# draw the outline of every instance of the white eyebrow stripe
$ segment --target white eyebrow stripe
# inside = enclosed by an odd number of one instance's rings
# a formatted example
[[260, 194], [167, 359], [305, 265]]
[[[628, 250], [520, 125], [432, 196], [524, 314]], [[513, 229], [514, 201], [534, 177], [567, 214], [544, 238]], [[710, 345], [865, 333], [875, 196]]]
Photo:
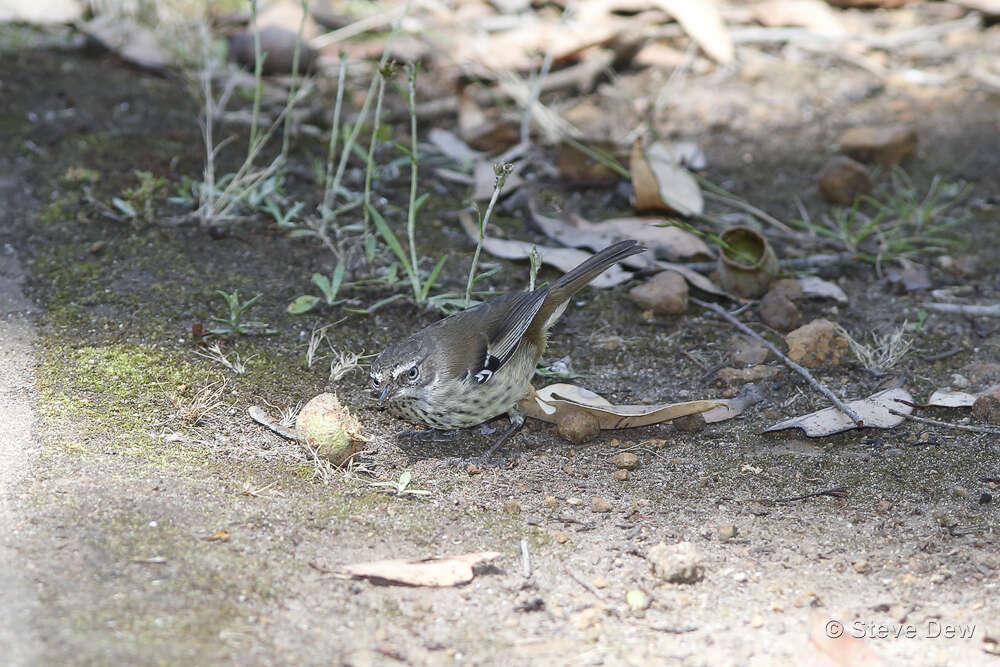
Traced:
[[408, 371], [408, 368], [401, 366], [393, 370], [392, 374], [393, 380], [397, 379], [402, 373]]

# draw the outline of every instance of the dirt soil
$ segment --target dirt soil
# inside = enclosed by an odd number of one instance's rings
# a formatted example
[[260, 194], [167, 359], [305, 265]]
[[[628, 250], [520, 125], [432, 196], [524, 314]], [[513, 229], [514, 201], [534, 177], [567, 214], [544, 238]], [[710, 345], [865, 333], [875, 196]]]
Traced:
[[[806, 664], [820, 659], [807, 646], [811, 618], [840, 620], [879, 654], [900, 664], [988, 664], [1000, 635], [999, 438], [917, 424], [808, 440], [797, 430], [761, 435], [763, 427], [826, 404], [787, 368], [765, 385], [767, 399], [738, 419], [687, 433], [668, 425], [605, 433], [582, 445], [571, 446], [546, 425], [531, 422], [492, 465], [466, 466], [491, 444], [483, 435], [446, 443], [397, 442], [393, 434], [407, 426], [373, 407], [361, 371], [328, 386], [329, 358], [307, 369], [303, 361], [311, 329], [326, 323], [337, 350], [372, 352], [439, 317], [399, 300], [366, 317], [332, 309], [295, 318], [284, 311], [294, 296], [311, 291], [309, 274], [334, 267], [329, 253], [312, 241], [290, 239], [260, 218], [220, 235], [186, 225], [115, 223], [91, 204], [87, 192], [105, 204], [136, 183], [133, 169], [146, 169], [175, 183], [200, 173], [202, 152], [195, 107], [177, 82], [129, 69], [111, 57], [25, 47], [0, 61], [0, 306], [0, 411], [0, 640], [14, 664]], [[816, 215], [828, 209], [815, 193], [814, 176], [842, 128], [861, 122], [908, 122], [920, 133], [919, 155], [906, 166], [915, 185], [926, 190], [933, 178], [971, 184], [970, 223], [956, 232], [984, 269], [972, 279], [955, 279], [926, 258], [934, 288], [965, 285], [981, 304], [999, 301], [1000, 96], [953, 86], [875, 85], [864, 70], [803, 60], [757, 62], [752, 76], [729, 71], [682, 81], [665, 131], [699, 141], [708, 155], [707, 177], [782, 218], [797, 216], [796, 196]], [[693, 305], [684, 316], [643, 318], [622, 287], [582, 292], [554, 331], [546, 360], [570, 356], [582, 384], [616, 402], [683, 400], [724, 394], [712, 371], [727, 362], [733, 331]], [[821, 316], [845, 324], [858, 338], [910, 322], [915, 347], [896, 370], [919, 401], [962, 374], [977, 389], [997, 380], [1000, 334], [995, 321], [920, 313], [928, 291], [896, 294], [868, 263], [823, 272], [846, 289], [850, 303], [803, 302], [804, 321]], [[291, 409], [327, 387], [359, 415], [371, 439], [353, 471], [318, 469], [300, 449], [247, 418], [250, 404]], [[494, 550], [504, 554], [466, 585], [440, 589], [379, 585], [334, 574], [342, 564], [388, 558], [424, 558]], [[242, 376], [198, 355], [191, 328], [222, 312], [217, 290], [265, 295], [251, 313], [278, 333], [227, 340], [226, 352], [248, 362]], [[444, 245], [454, 250], [442, 284], [460, 290], [472, 247], [448, 215], [428, 212], [427, 258]], [[650, 549], [687, 541], [701, 553], [705, 578], [692, 584], [667, 583], [651, 572]], [[882, 382], [849, 361], [816, 374], [843, 397], [864, 397]], [[406, 469], [426, 496], [393, 496], [369, 482], [397, 478]], [[436, 184], [430, 210], [457, 210], [465, 195], [455, 185]], [[505, 210], [500, 225], [510, 237], [540, 239], [518, 211]], [[639, 466], [620, 482], [610, 459], [623, 448], [635, 448]], [[507, 264], [491, 283], [504, 290], [523, 287], [525, 267]], [[567, 204], [615, 201], [614, 190], [563, 193]], [[203, 419], [194, 414], [196, 393], [225, 382]], [[372, 287], [347, 293], [362, 307], [390, 294]], [[649, 596], [649, 607], [633, 610], [624, 597], [635, 589]], [[914, 627], [915, 638], [875, 637], [902, 624]], [[637, 74], [618, 80], [624, 98], [643, 84]], [[958, 422], [966, 413], [931, 409], [926, 416]], [[844, 493], [783, 502], [779, 500], [836, 488]], [[303, 154], [323, 155], [319, 143], [296, 147]], [[522, 569], [522, 539], [530, 555], [530, 575]], [[610, 512], [592, 511], [594, 497], [608, 502]], [[946, 637], [949, 626], [971, 635]]]

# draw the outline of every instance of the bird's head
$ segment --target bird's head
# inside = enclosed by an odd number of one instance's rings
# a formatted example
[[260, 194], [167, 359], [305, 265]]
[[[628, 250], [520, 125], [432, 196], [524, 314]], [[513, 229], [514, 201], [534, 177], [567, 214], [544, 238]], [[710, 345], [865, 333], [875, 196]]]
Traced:
[[431, 347], [425, 337], [418, 334], [394, 344], [387, 348], [379, 355], [371, 366], [369, 378], [369, 389], [380, 404], [397, 401], [405, 401], [418, 395], [433, 381], [436, 374]]

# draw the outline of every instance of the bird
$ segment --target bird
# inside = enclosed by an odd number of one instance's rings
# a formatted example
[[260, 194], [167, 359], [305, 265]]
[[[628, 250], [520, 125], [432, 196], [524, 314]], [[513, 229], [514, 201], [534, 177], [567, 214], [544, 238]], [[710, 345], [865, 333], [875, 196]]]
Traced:
[[490, 299], [470, 309], [453, 314], [387, 347], [372, 363], [369, 378], [370, 392], [395, 416], [439, 430], [462, 429], [482, 424], [505, 413], [509, 414], [511, 426], [483, 457], [488, 458], [525, 422], [515, 405], [529, 393], [535, 369], [546, 347], [548, 331], [564, 312], [571, 298], [605, 270], [624, 259], [647, 249], [636, 240], [626, 240], [614, 244], [591, 256], [550, 285], [529, 291], [516, 292]]

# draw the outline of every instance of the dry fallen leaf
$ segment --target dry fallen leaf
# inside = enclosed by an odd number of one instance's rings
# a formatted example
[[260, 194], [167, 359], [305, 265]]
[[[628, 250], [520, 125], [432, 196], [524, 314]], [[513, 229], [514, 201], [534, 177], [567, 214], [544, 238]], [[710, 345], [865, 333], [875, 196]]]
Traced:
[[630, 170], [635, 196], [635, 207], [637, 211], [658, 210], [671, 210], [685, 216], [702, 213], [704, 209], [704, 200], [697, 182], [691, 174], [677, 162], [669, 146], [661, 142], [653, 143], [644, 150], [638, 139], [633, 146], [630, 158]]
[[801, 287], [803, 296], [809, 298], [831, 298], [841, 303], [848, 303], [848, 298], [845, 292], [838, 285], [814, 276], [809, 276], [797, 279]]
[[[532, 248], [536, 249], [543, 263], [554, 266], [567, 273], [592, 255], [581, 250], [543, 246], [521, 241], [497, 239], [487, 236], [483, 244], [483, 249], [492, 255], [507, 259], [528, 259]], [[632, 278], [632, 274], [616, 264], [591, 281], [590, 285], [599, 288], [611, 287], [622, 283]], [[464, 230], [473, 241], [478, 241], [479, 233], [476, 223], [468, 211], [461, 211], [458, 217]]]
[[[846, 404], [863, 420], [865, 427], [888, 429], [894, 427], [904, 421], [904, 417], [890, 413], [889, 409], [905, 414], [910, 414], [914, 409], [902, 401], [913, 403], [912, 395], [901, 386], [876, 393], [865, 399], [853, 401]], [[767, 428], [764, 432], [770, 432], [792, 428], [801, 428], [808, 437], [822, 437], [857, 428], [853, 421], [835, 406], [784, 421]]]
[[702, 0], [695, 2], [684, 0], [657, 0], [655, 4], [671, 15], [679, 22], [686, 33], [711, 57], [719, 63], [727, 64], [733, 61], [734, 51], [732, 41], [719, 13], [716, 3], [712, 0]]
[[749, 407], [763, 400], [764, 396], [763, 390], [757, 385], [753, 383], [747, 383], [742, 389], [738, 395], [732, 398], [723, 400], [722, 405], [702, 413], [702, 417], [706, 423], [716, 423], [730, 419], [740, 415]]
[[810, 633], [805, 652], [798, 664], [807, 664], [819, 667], [884, 667], [890, 664], [867, 644], [853, 635], [842, 622], [815, 612], [810, 621]]
[[769, 0], [752, 6], [752, 11], [754, 16], [759, 22], [768, 27], [795, 26], [804, 27], [822, 35], [833, 36], [842, 36], [848, 34], [839, 15], [821, 0]]
[[415, 586], [446, 587], [467, 583], [474, 578], [473, 568], [478, 565], [500, 557], [501, 552], [478, 552], [447, 558], [418, 560], [392, 559], [346, 565], [339, 571], [353, 576], [381, 581]]
[[940, 407], [971, 407], [976, 401], [977, 395], [965, 392], [941, 389], [934, 391], [927, 402], [927, 406]]
[[519, 402], [519, 408], [525, 415], [550, 423], [558, 423], [568, 414], [581, 410], [596, 417], [602, 430], [637, 427], [665, 422], [688, 415], [701, 413], [726, 404], [725, 400], [700, 400], [669, 404], [647, 405], [613, 405], [602, 397], [586, 389], [570, 384], [556, 383], [534, 392]]
[[429, 131], [428, 138], [441, 154], [459, 163], [464, 168], [469, 168], [483, 157], [483, 153], [470, 148], [464, 141], [451, 131], [436, 127]]
[[591, 222], [574, 213], [558, 218], [541, 215], [531, 201], [529, 205], [533, 220], [547, 236], [569, 247], [582, 247], [597, 251], [617, 241], [624, 239], [634, 239], [640, 241], [650, 250], [646, 253], [629, 258], [623, 263], [638, 268], [650, 268], [655, 266], [654, 257], [665, 257], [672, 261], [700, 261], [714, 258], [712, 252], [701, 238], [681, 228], [669, 225], [669, 219], [657, 217], [642, 218], [636, 217], [613, 218], [599, 222]]

